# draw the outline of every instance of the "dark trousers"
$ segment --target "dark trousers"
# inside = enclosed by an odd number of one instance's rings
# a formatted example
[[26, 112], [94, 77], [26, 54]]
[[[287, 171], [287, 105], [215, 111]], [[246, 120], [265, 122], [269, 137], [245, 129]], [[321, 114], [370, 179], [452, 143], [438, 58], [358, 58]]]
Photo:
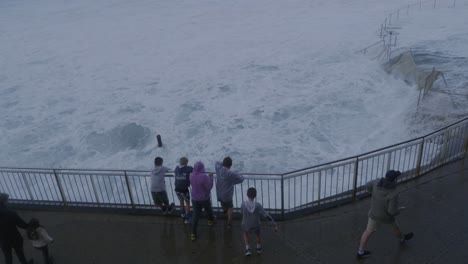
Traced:
[[27, 264], [27, 262], [24, 253], [23, 247], [23, 243], [17, 243], [13, 245], [13, 244], [2, 245], [2, 250], [4, 255], [5, 261], [6, 264], [11, 264], [13, 263], [12, 254], [12, 250], [14, 249], [19, 260], [21, 264]]
[[194, 208], [194, 213], [192, 223], [192, 233], [197, 235], [197, 231], [198, 221], [200, 217], [202, 209], [204, 208], [209, 220], [214, 220], [213, 212], [212, 209], [211, 202], [210, 200], [202, 201], [198, 201], [192, 200], [193, 210]]
[[161, 192], [151, 192], [153, 200], [156, 206], [160, 207], [164, 213], [166, 211], [169, 205], [169, 202], [166, 190]]
[[44, 262], [46, 264], [50, 264], [52, 263], [50, 259], [48, 250], [48, 246], [46, 244], [46, 246], [38, 248], [35, 248], [39, 250], [40, 250], [43, 256]]

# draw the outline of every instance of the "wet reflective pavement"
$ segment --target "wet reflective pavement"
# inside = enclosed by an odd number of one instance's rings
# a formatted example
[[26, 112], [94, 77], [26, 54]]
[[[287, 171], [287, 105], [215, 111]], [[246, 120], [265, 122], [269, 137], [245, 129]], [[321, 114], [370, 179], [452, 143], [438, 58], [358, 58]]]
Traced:
[[[191, 226], [183, 223], [182, 219], [174, 216], [151, 216], [49, 211], [17, 211], [26, 221], [33, 217], [39, 218], [56, 242], [50, 246], [51, 253], [55, 258], [57, 264], [92, 263], [286, 263], [468, 263], [468, 158], [445, 166], [413, 181], [400, 185], [400, 204], [408, 208], [397, 218], [404, 232], [412, 231], [416, 236], [406, 245], [402, 247], [392, 235], [391, 230], [384, 226], [380, 228], [368, 242], [368, 248], [373, 254], [366, 260], [356, 260], [356, 251], [360, 236], [367, 223], [367, 215], [370, 199], [364, 200], [292, 220], [279, 222], [279, 232], [275, 233], [266, 223], [262, 226], [263, 253], [258, 256], [255, 252], [250, 256], [245, 258], [239, 218], [235, 220], [232, 229], [225, 228], [225, 221], [221, 218], [214, 226], [209, 227], [205, 218], [201, 219], [199, 229], [199, 239], [193, 243], [190, 239]], [[25, 240], [25, 250], [28, 258], [33, 256], [37, 263], [42, 263], [39, 251], [32, 249], [29, 241]], [[252, 236], [251, 247], [255, 249], [255, 242]]]

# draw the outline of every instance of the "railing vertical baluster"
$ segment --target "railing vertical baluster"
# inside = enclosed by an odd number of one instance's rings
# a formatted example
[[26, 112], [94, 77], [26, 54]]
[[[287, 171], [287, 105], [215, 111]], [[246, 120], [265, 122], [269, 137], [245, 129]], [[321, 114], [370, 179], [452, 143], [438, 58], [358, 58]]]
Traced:
[[286, 219], [284, 217], [285, 212], [284, 203], [284, 175], [281, 175], [281, 218], [282, 220]]
[[93, 174], [91, 174], [90, 177], [92, 187], [94, 194], [96, 198], [96, 201], [99, 208], [101, 204], [100, 201], [98, 194], [96, 190], [94, 178], [95, 178]]
[[440, 151], [440, 158], [438, 166], [445, 163], [447, 148], [448, 136], [449, 135], [448, 131], [444, 131], [443, 136], [443, 140], [442, 147]]
[[[302, 194], [303, 184], [302, 186], [303, 175], [301, 175], [300, 178], [300, 186], [299, 197], [300, 197], [299, 201], [299, 205], [302, 205]], [[294, 205], [297, 206], [297, 205], [298, 204]]]
[[468, 122], [467, 122], [464, 127], [465, 127], [464, 132], [465, 130], [464, 146], [464, 158], [466, 158], [468, 153]]
[[357, 183], [358, 171], [358, 167], [359, 157], [356, 157], [354, 172], [353, 183], [353, 188], [352, 201], [355, 201], [357, 192]]
[[130, 185], [127, 173], [128, 172], [124, 171], [125, 179], [126, 183], [129, 196], [131, 204], [132, 209], [135, 209], [135, 205], [134, 203], [133, 196]]
[[309, 196], [309, 192], [307, 191], [309, 188], [309, 173], [307, 173], [306, 184], [306, 203], [310, 202], [309, 201], [308, 196]]
[[24, 173], [21, 172], [22, 177], [26, 187], [28, 193], [30, 198], [30, 200], [34, 200], [30, 187], [28, 181], [27, 181], [25, 176]]
[[321, 191], [322, 187], [321, 189], [322, 185], [321, 187], [322, 170], [319, 171], [318, 187], [318, 205], [322, 204], [321, 203]]
[[67, 203], [67, 199], [66, 199], [62, 185], [62, 184], [55, 169], [53, 171], [58, 188], [62, 198], [62, 201], [65, 207], [68, 206]]
[[[264, 202], [263, 196], [264, 198], [263, 185], [263, 180], [260, 180], [260, 187], [262, 195], [261, 198], [262, 199], [261, 202], [262, 204], [266, 204]], [[240, 193], [243, 194], [243, 192]]]

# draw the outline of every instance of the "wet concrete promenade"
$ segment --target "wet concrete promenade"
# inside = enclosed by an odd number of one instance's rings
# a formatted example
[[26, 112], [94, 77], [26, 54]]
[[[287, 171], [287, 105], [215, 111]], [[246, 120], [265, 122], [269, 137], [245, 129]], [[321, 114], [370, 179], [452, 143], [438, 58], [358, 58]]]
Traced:
[[[262, 230], [264, 252], [260, 256], [255, 253], [249, 257], [244, 257], [244, 248], [240, 228], [240, 220], [236, 220], [232, 229], [224, 228], [225, 221], [221, 218], [214, 227], [207, 226], [206, 218], [200, 221], [199, 232], [200, 238], [195, 242], [190, 241], [190, 225], [184, 225], [181, 219], [176, 217], [147, 216], [70, 212], [18, 211], [26, 220], [32, 217], [39, 218], [56, 240], [50, 249], [55, 258], [57, 264], [126, 263], [146, 264], [155, 263], [351, 263], [468, 263], [468, 158], [436, 170], [416, 180], [400, 185], [400, 204], [408, 208], [397, 218], [404, 232], [413, 231], [416, 236], [406, 245], [401, 247], [388, 228], [383, 227], [377, 231], [368, 243], [368, 249], [372, 251], [372, 256], [365, 260], [356, 260], [355, 255], [360, 236], [366, 225], [370, 198], [350, 204], [293, 220], [279, 222], [279, 232], [275, 233], [270, 227], [265, 225]], [[33, 256], [37, 263], [42, 263], [39, 252], [32, 249], [29, 243], [25, 241], [26, 256]], [[256, 247], [252, 237], [251, 246]]]

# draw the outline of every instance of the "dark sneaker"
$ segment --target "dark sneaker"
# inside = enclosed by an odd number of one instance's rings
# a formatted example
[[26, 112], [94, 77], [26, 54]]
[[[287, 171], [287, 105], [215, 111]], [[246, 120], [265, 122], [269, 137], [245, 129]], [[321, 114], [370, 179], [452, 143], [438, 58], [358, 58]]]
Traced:
[[185, 224], [189, 224], [191, 220], [191, 219], [190, 215], [186, 215], [185, 218], [184, 222]]
[[175, 205], [176, 204], [172, 203], [169, 205], [169, 207], [167, 211], [168, 214], [172, 213], [173, 209], [174, 209]]
[[212, 220], [208, 220], [208, 226], [211, 226], [215, 224], [216, 222], [216, 217], [212, 217], [214, 218]]
[[262, 249], [261, 247], [257, 247], [256, 250], [257, 254], [261, 254], [263, 250]]
[[366, 258], [370, 256], [371, 254], [371, 252], [367, 250], [365, 250], [361, 253], [358, 252], [357, 254], [357, 258], [360, 259]]
[[401, 245], [402, 244], [406, 244], [405, 243], [413, 238], [414, 234], [415, 233], [412, 232], [405, 234], [403, 238], [403, 239], [400, 240]]
[[250, 249], [246, 249], [245, 254], [245, 256], [250, 256], [252, 254]]

